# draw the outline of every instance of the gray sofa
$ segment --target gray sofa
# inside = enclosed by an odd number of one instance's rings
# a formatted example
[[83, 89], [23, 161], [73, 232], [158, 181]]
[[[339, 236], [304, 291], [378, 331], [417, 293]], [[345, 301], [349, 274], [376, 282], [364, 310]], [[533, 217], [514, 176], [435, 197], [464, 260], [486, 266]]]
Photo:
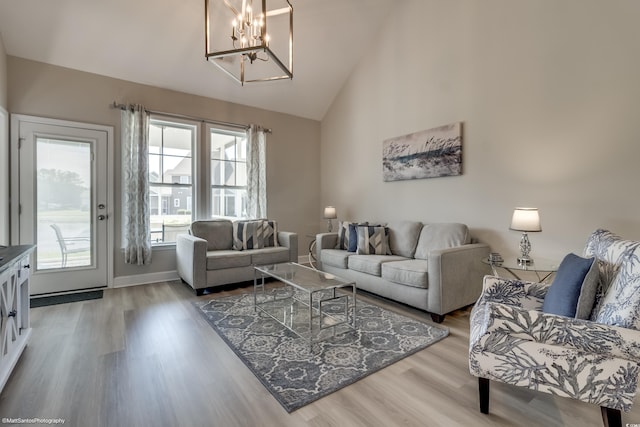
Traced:
[[195, 289], [197, 295], [202, 295], [203, 291], [207, 288], [251, 280], [254, 278], [254, 265], [266, 265], [285, 262], [296, 262], [298, 255], [298, 242], [296, 233], [281, 231], [277, 232], [278, 246], [265, 247], [257, 249], [239, 250], [234, 250], [233, 223], [225, 219], [216, 220], [196, 221], [191, 224], [190, 234], [177, 235], [176, 245], [177, 271], [182, 280]]
[[316, 235], [316, 255], [319, 269], [356, 282], [357, 288], [430, 312], [433, 320], [439, 323], [443, 321], [445, 314], [474, 303], [481, 293], [484, 274], [490, 274], [489, 266], [482, 263], [482, 259], [489, 256], [490, 248], [486, 243], [472, 243], [467, 225], [455, 223], [438, 223], [424, 224], [420, 222], [400, 221], [387, 224], [390, 251], [391, 255], [362, 255], [338, 248], [338, 233], [324, 233]]

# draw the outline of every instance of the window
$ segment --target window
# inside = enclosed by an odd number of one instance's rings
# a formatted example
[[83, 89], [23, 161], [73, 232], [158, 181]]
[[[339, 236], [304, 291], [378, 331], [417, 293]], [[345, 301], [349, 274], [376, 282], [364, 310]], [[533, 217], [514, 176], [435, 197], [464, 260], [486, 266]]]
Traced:
[[246, 132], [236, 132], [212, 128], [208, 128], [210, 141], [210, 164], [211, 202], [209, 215], [227, 217], [245, 217], [247, 213], [247, 139]]
[[151, 239], [153, 244], [173, 243], [178, 234], [187, 232], [193, 218], [193, 213], [190, 206], [193, 194], [193, 154], [198, 132], [197, 124], [191, 123], [159, 120], [152, 117], [150, 121], [149, 136], [149, 187], [151, 226]]
[[174, 243], [178, 234], [186, 233], [192, 221], [196, 218], [225, 217], [232, 218], [246, 217], [247, 211], [247, 132], [206, 125], [204, 134], [207, 138], [200, 139], [200, 123], [152, 115], [150, 120], [149, 139], [149, 163], [151, 234], [152, 245], [157, 245]]

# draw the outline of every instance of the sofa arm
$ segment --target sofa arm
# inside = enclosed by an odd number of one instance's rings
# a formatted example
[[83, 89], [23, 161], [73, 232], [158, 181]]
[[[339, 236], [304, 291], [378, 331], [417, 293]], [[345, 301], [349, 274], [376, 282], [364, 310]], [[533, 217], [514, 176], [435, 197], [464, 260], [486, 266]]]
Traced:
[[495, 336], [506, 335], [519, 339], [544, 344], [574, 349], [581, 352], [619, 358], [637, 363], [640, 358], [640, 331], [610, 325], [600, 324], [592, 321], [561, 316], [499, 303], [488, 303], [486, 309], [486, 315], [491, 320], [487, 325], [485, 332]]
[[490, 270], [489, 266], [483, 263], [482, 259], [488, 257], [490, 250], [489, 245], [482, 243], [476, 243], [440, 250], [430, 251], [428, 258], [428, 312], [443, 315], [457, 309], [476, 302], [481, 293], [483, 278]]
[[206, 267], [207, 241], [192, 235], [184, 234], [179, 234], [176, 238], [176, 258], [178, 275], [186, 282], [195, 289], [202, 289], [206, 287]]
[[297, 233], [282, 231], [278, 231], [278, 241], [279, 245], [285, 247], [289, 248], [289, 258], [290, 262], [297, 262], [298, 258], [298, 238]]
[[331, 233], [320, 233], [316, 235], [315, 246], [315, 256], [317, 264], [317, 268], [321, 270], [322, 269], [321, 256], [321, 251], [324, 249], [333, 249], [337, 246], [338, 240], [338, 233], [333, 232]]
[[333, 232], [331, 233], [320, 233], [316, 235], [316, 250], [327, 249], [333, 249], [337, 246], [338, 240], [338, 233]]
[[482, 294], [478, 301], [478, 304], [493, 302], [502, 303], [530, 310], [541, 310], [547, 291], [551, 285], [547, 283], [540, 283], [525, 281], [515, 279], [501, 278], [496, 276], [486, 275], [483, 280], [483, 287]]

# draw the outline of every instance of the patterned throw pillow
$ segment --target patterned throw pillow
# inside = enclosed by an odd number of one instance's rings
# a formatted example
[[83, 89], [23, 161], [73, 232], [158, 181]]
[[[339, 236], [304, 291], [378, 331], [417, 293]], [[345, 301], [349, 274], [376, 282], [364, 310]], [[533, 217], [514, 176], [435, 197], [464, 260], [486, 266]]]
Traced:
[[596, 230], [589, 239], [585, 248], [585, 256], [595, 256], [599, 261], [601, 288], [592, 319], [600, 323], [640, 330], [640, 242], [636, 241], [623, 240], [618, 236], [606, 230]]
[[262, 231], [263, 235], [264, 247], [279, 247], [279, 244], [277, 236], [278, 231], [277, 228], [277, 222], [272, 220], [263, 220], [263, 226]]
[[248, 221], [233, 221], [233, 248], [236, 250], [242, 250], [264, 248], [263, 227], [264, 220], [252, 220]]
[[383, 226], [358, 226], [357, 229], [358, 241], [357, 250], [357, 254], [374, 255], [387, 255], [391, 254], [389, 246], [388, 232], [388, 228]]
[[345, 221], [340, 221], [338, 231], [338, 242], [335, 249], [349, 250], [349, 241], [350, 237], [349, 226], [353, 224], [353, 223]]

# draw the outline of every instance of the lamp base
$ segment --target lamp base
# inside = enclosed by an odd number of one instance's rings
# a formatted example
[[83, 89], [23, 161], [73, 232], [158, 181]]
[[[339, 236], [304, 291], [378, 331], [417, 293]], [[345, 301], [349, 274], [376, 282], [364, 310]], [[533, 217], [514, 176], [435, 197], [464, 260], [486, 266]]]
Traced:
[[522, 237], [520, 243], [521, 256], [517, 258], [519, 265], [524, 266], [529, 265], [533, 263], [533, 259], [529, 255], [531, 249], [531, 245], [528, 236], [527, 232], [523, 232]]

